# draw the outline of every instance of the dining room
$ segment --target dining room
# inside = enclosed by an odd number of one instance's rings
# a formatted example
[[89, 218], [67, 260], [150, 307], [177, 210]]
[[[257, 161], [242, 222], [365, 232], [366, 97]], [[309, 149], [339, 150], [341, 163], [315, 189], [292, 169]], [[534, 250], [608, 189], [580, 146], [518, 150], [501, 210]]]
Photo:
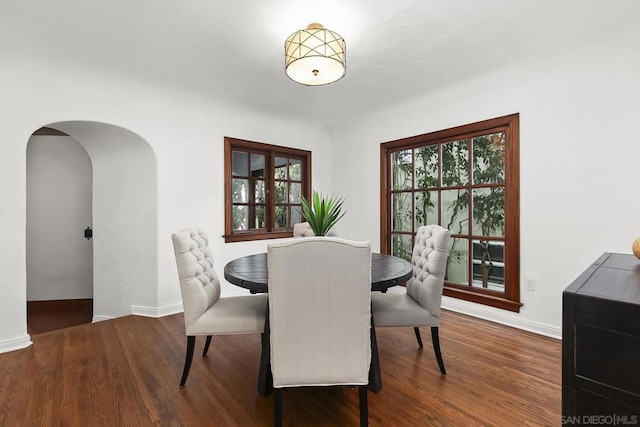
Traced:
[[[422, 347], [413, 327], [373, 327], [382, 388], [367, 395], [370, 425], [559, 425], [561, 419], [562, 292], [604, 252], [628, 254], [640, 233], [635, 172], [639, 149], [632, 137], [640, 131], [635, 100], [640, 96], [637, 1], [623, 0], [612, 6], [600, 0], [555, 2], [438, 2], [331, 1], [310, 5], [283, 0], [272, 2], [92, 2], [4, 1], [0, 6], [0, 78], [3, 137], [0, 146], [0, 272], [0, 424], [271, 425], [275, 397], [257, 388], [265, 354], [261, 334], [214, 335], [204, 358], [205, 337], [196, 338], [187, 384], [180, 389], [188, 343], [172, 235], [189, 226], [206, 231], [222, 299], [259, 295], [224, 268], [236, 260], [267, 253], [269, 245], [293, 240], [295, 225], [304, 222], [303, 200], [312, 200], [314, 191], [341, 199], [343, 214], [328, 237], [370, 243], [371, 253], [411, 263], [419, 227], [439, 224], [453, 233], [440, 303], [439, 352], [431, 339], [432, 325], [420, 325]], [[284, 425], [355, 425], [358, 421], [358, 386], [283, 393]], [[92, 323], [40, 334], [28, 332], [27, 306], [62, 301], [90, 301]], [[333, 82], [299, 83], [295, 71], [306, 39], [302, 33], [331, 47], [331, 65], [341, 64]], [[62, 175], [85, 170], [82, 193]], [[387, 295], [407, 293], [399, 278]], [[88, 215], [80, 220], [72, 210], [82, 201]], [[313, 79], [327, 74], [315, 65], [307, 75]], [[386, 293], [370, 286], [374, 301]], [[81, 267], [84, 276], [72, 274], [72, 267]]]

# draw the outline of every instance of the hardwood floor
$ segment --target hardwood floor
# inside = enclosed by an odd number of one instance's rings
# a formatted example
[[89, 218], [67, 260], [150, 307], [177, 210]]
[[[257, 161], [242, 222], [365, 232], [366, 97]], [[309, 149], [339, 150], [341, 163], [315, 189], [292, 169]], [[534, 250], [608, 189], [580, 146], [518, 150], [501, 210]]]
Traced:
[[[260, 348], [259, 335], [214, 336], [207, 358], [200, 356], [205, 338], [198, 338], [193, 365], [185, 388], [179, 389], [186, 345], [183, 318], [180, 314], [159, 319], [130, 316], [94, 324], [82, 325], [32, 336], [33, 345], [28, 348], [0, 355], [0, 426], [272, 426], [273, 396], [263, 398], [256, 393]], [[425, 348], [418, 349], [412, 328], [377, 328], [383, 384], [382, 392], [369, 394], [369, 425], [374, 426], [555, 426], [561, 425], [561, 341], [445, 311], [440, 325], [440, 337], [447, 375], [441, 377], [430, 342], [428, 327], [422, 330]], [[358, 426], [358, 388], [318, 388], [287, 391], [284, 396], [284, 424], [294, 426]]]
[[91, 323], [93, 311], [93, 299], [73, 299], [69, 300], [27, 301], [27, 332], [32, 335], [83, 324]]

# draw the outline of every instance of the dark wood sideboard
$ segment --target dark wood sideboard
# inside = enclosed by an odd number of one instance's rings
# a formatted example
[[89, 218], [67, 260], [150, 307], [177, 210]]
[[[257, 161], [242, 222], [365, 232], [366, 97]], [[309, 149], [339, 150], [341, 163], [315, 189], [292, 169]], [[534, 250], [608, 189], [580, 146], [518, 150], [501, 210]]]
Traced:
[[609, 253], [604, 253], [563, 292], [562, 395], [563, 420], [576, 420], [591, 416], [600, 416], [599, 420], [614, 420], [640, 422], [640, 329], [640, 261], [632, 255]]

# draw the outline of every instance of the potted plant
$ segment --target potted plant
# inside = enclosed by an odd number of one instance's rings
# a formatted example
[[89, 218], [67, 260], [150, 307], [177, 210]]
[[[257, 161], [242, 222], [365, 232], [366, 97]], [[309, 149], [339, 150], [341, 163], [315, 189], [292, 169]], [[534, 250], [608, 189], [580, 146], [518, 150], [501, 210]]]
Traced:
[[301, 201], [302, 205], [302, 210], [301, 214], [305, 221], [308, 222], [316, 236], [325, 236], [334, 225], [347, 213], [342, 211], [342, 206], [344, 202], [344, 198], [338, 198], [330, 196], [326, 197], [314, 190], [310, 201], [306, 200], [303, 196]]

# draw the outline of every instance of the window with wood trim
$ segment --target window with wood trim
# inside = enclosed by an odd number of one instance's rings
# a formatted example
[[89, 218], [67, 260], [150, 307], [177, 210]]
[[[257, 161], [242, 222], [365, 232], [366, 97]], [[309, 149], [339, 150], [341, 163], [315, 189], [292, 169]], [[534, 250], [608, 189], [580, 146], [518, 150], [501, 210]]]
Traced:
[[291, 237], [294, 224], [301, 222], [301, 197], [309, 198], [311, 191], [311, 152], [297, 149], [225, 137], [225, 242], [232, 242], [276, 238]]
[[511, 115], [381, 144], [381, 246], [383, 251], [410, 260], [416, 232], [421, 225], [438, 224], [452, 231], [453, 244], [448, 261], [444, 294], [450, 296], [513, 311], [520, 310], [519, 203], [519, 114]]

